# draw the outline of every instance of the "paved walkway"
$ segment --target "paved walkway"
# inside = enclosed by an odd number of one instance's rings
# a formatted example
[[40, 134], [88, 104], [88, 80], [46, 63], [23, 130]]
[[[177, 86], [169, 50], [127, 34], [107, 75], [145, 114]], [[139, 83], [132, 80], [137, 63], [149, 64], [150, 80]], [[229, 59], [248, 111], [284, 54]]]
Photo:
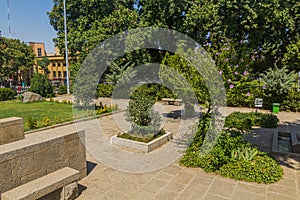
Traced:
[[[217, 175], [204, 173], [202, 169], [186, 168], [178, 165], [178, 161], [185, 147], [186, 143], [175, 142], [167, 144], [160, 148], [146, 155], [129, 149], [122, 149], [109, 144], [109, 137], [128, 128], [122, 118], [122, 113], [80, 123], [68, 125], [45, 131], [74, 131], [77, 129], [86, 129], [86, 142], [88, 151], [87, 155], [89, 175], [80, 181], [82, 194], [76, 199], [80, 200], [125, 199], [164, 199], [191, 199], [220, 200], [225, 199], [262, 200], [292, 200], [300, 199], [300, 170], [296, 170], [290, 165], [283, 165], [284, 173], [284, 178], [277, 183], [269, 185], [250, 183], [228, 179]], [[286, 129], [291, 127], [299, 131], [300, 117], [299, 113], [289, 113], [281, 112], [278, 116], [283, 124], [280, 128]], [[188, 127], [188, 122], [172, 118], [165, 116], [165, 128], [170, 131], [176, 131], [183, 127]], [[227, 108], [227, 115], [234, 110], [238, 110], [247, 112], [255, 109], [233, 108]], [[173, 106], [164, 106], [166, 113], [179, 109], [179, 107]], [[183, 137], [182, 135], [177, 135], [177, 139]], [[261, 137], [255, 141], [262, 141]]]

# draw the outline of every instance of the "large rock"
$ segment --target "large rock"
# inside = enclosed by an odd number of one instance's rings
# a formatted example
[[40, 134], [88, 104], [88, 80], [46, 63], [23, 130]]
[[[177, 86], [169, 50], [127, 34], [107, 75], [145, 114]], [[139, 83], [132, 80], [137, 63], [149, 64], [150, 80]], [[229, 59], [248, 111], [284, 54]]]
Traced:
[[30, 92], [25, 92], [23, 95], [23, 102], [27, 102], [40, 101], [42, 100], [42, 96], [36, 93]]

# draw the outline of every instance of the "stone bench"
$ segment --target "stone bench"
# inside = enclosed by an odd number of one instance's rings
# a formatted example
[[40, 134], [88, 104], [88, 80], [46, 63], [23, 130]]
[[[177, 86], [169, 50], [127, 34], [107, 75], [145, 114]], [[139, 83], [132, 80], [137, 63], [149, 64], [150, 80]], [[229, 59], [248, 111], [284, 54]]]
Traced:
[[182, 99], [178, 99], [166, 98], [162, 98], [161, 100], [164, 106], [165, 105], [173, 105], [178, 106], [182, 105], [183, 101]]
[[80, 172], [74, 169], [66, 167], [27, 183], [1, 194], [1, 200], [33, 200], [40, 199], [44, 200], [47, 199], [56, 200], [54, 199], [63, 200], [68, 200], [75, 199], [78, 194], [78, 187], [77, 182], [80, 178]]

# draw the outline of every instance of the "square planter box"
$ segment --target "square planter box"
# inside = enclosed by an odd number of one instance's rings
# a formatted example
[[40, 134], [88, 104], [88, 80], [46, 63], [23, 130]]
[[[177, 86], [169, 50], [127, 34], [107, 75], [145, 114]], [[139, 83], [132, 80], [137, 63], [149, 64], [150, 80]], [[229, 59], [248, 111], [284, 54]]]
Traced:
[[110, 138], [110, 142], [111, 144], [123, 146], [139, 150], [146, 153], [151, 151], [161, 146], [169, 141], [173, 138], [173, 133], [167, 132], [165, 132], [167, 133], [147, 143], [139, 142], [127, 139], [125, 139], [117, 137], [117, 135], [113, 136]]

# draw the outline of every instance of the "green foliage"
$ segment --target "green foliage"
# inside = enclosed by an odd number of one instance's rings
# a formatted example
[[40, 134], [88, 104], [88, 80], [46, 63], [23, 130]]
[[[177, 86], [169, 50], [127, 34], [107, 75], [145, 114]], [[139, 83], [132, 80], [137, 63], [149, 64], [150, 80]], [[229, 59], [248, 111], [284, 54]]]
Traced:
[[236, 112], [232, 113], [225, 118], [225, 122], [224, 126], [228, 128], [235, 128], [239, 130], [246, 131], [247, 131], [251, 130], [252, 126], [252, 120], [248, 114], [246, 113], [239, 112]]
[[243, 135], [238, 131], [234, 131], [230, 130], [232, 131], [223, 131], [220, 136], [219, 136], [215, 145], [211, 151], [206, 155], [204, 157], [200, 157], [199, 164], [199, 165], [204, 171], [209, 172], [214, 172], [218, 170], [223, 165], [228, 163], [231, 159], [231, 154], [232, 150], [237, 149], [244, 146], [249, 147], [250, 147], [250, 143], [246, 143], [243, 138]]
[[13, 90], [9, 88], [0, 88], [0, 101], [12, 100], [16, 94], [17, 93]]
[[60, 95], [65, 94], [67, 94], [67, 86], [63, 85], [60, 85], [58, 91], [59, 96]]
[[114, 85], [116, 85], [120, 78], [125, 75], [126, 71], [131, 69], [133, 68], [133, 64], [129, 62], [125, 63], [124, 65], [118, 64], [115, 62], [113, 62], [109, 68], [109, 73], [105, 74], [105, 80], [110, 83]]
[[237, 112], [233, 112], [225, 118], [225, 122], [224, 126], [228, 128], [241, 130], [242, 131], [247, 131], [251, 130], [252, 126], [260, 126], [263, 128], [276, 128], [278, 125], [279, 120], [276, 115], [254, 112], [247, 113]]
[[42, 120], [42, 126], [45, 127], [50, 126], [51, 122], [50, 118], [48, 117], [44, 117]]
[[210, 124], [211, 118], [209, 114], [204, 114], [201, 120], [199, 121], [198, 126], [195, 133], [195, 136], [190, 146], [186, 151], [184, 155], [180, 161], [180, 165], [181, 164], [188, 167], [199, 167], [200, 159], [199, 151], [201, 146], [202, 146], [205, 136]]
[[238, 160], [249, 161], [253, 160], [253, 158], [260, 152], [255, 148], [245, 147], [242, 147], [232, 150], [231, 154], [231, 158], [234, 159]]
[[279, 69], [275, 64], [275, 66], [272, 70], [270, 67], [266, 73], [261, 75], [261, 80], [265, 86], [266, 87], [265, 92], [268, 98], [272, 100], [272, 103], [281, 103], [286, 95], [287, 95], [289, 90], [290, 90], [293, 83], [295, 79], [294, 80], [294, 75], [291, 73], [289, 73], [287, 68], [283, 68]]
[[49, 59], [47, 58], [49, 57], [43, 57], [42, 59], [37, 61], [37, 65], [44, 71], [44, 74], [48, 76], [48, 75], [50, 72], [48, 68], [48, 66], [50, 63]]
[[52, 97], [54, 95], [53, 88], [51, 83], [47, 77], [48, 76], [41, 74], [37, 73], [36, 72], [31, 80], [31, 83], [29, 91], [34, 92], [39, 94], [43, 97]]
[[245, 81], [241, 81], [231, 82], [234, 84], [234, 88], [230, 89], [227, 90], [226, 95], [227, 104], [228, 106], [239, 107], [254, 107], [255, 98], [262, 98], [263, 96], [263, 91], [258, 81], [256, 80], [252, 80], [254, 81], [249, 81], [243, 82]]
[[126, 133], [118, 134], [117, 138], [118, 137], [125, 139], [133, 140], [139, 142], [147, 143], [165, 134], [166, 133], [165, 130], [161, 129], [157, 134], [149, 134], [143, 135], [139, 133]]
[[15, 81], [19, 78], [25, 78], [27, 73], [27, 72], [31, 70], [34, 63], [34, 58], [35, 56], [31, 47], [24, 42], [21, 41], [17, 39], [11, 39], [3, 37], [1, 37], [0, 52], [0, 77], [2, 77], [6, 76], [11, 77], [15, 76]]
[[[189, 147], [180, 162], [183, 165], [189, 167], [200, 167], [207, 172], [213, 172], [233, 179], [261, 183], [272, 183], [282, 179], [282, 169], [275, 160], [265, 153], [261, 152], [256, 148], [252, 147], [249, 142], [244, 141], [242, 133], [238, 131], [227, 130], [222, 132], [215, 145], [211, 151], [207, 155], [203, 156], [200, 155], [201, 153], [197, 147], [200, 143], [198, 139], [197, 145], [194, 143]], [[203, 139], [199, 140], [203, 142]]]
[[96, 96], [99, 97], [111, 97], [113, 92], [114, 87], [112, 86], [114, 85], [104, 84], [98, 84], [97, 89], [97, 91]]
[[106, 113], [110, 113], [110, 112], [118, 110], [118, 106], [117, 104], [113, 105], [106, 106], [108, 105], [105, 104], [104, 106], [102, 103], [101, 101], [99, 106], [96, 106], [96, 115], [100, 115]]
[[296, 89], [292, 88], [293, 89], [290, 89], [287, 95], [284, 99], [280, 106], [280, 109], [284, 111], [288, 111], [299, 112], [300, 110], [300, 91], [299, 93]]
[[138, 90], [142, 90], [142, 92], [148, 95], [153, 96], [154, 96], [156, 101], [161, 100], [163, 98], [176, 98], [176, 97], [171, 90], [164, 86], [159, 85], [155, 84], [144, 84], [138, 88]]
[[32, 118], [28, 118], [26, 123], [25, 124], [25, 130], [26, 128], [26, 127], [31, 130], [34, 129], [36, 129], [38, 126], [38, 121], [36, 119]]
[[251, 182], [263, 183], [268, 184], [276, 182], [281, 179], [283, 175], [283, 171], [281, 167], [276, 163], [275, 159], [264, 153], [260, 153], [254, 156], [251, 160], [243, 160], [245, 159], [234, 160], [222, 166], [219, 171], [220, 175], [231, 178], [237, 180], [241, 180]]
[[141, 134], [145, 135], [151, 133], [149, 134], [154, 134], [158, 132], [160, 127], [160, 123], [161, 119], [159, 113], [156, 111], [154, 111], [153, 106], [155, 102], [155, 96], [149, 95], [143, 90], [141, 90], [137, 89], [132, 95], [128, 106], [126, 110], [126, 113], [127, 121], [131, 122], [132, 126], [132, 131], [134, 132], [138, 132]]

